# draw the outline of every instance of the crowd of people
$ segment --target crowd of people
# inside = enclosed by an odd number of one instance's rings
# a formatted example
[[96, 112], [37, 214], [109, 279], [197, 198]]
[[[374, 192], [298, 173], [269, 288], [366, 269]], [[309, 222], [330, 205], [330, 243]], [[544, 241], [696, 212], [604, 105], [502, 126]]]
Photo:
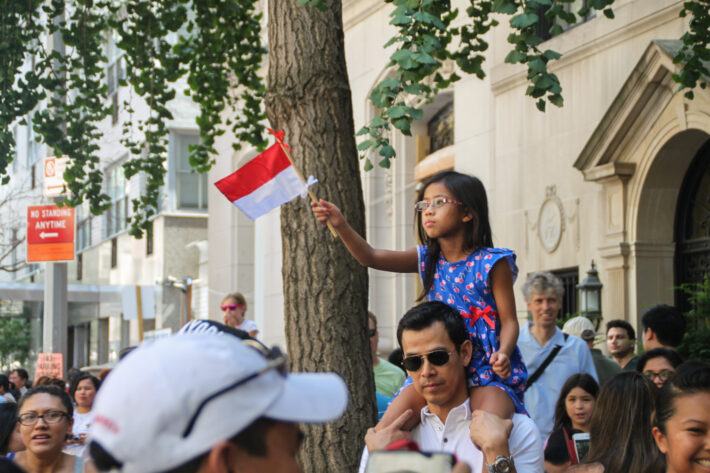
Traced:
[[[360, 473], [392, 471], [436, 471], [510, 473], [600, 472], [613, 473], [710, 472], [710, 363], [682, 360], [676, 351], [685, 330], [684, 317], [676, 308], [660, 305], [647, 310], [640, 320], [643, 352], [637, 356], [634, 326], [623, 320], [610, 320], [601, 334], [589, 318], [575, 316], [559, 328], [564, 285], [549, 272], [531, 272], [521, 286], [530, 321], [519, 325], [512, 288], [518, 273], [514, 251], [493, 247], [485, 190], [478, 179], [452, 171], [434, 175], [420, 188], [416, 206], [420, 245], [405, 251], [375, 250], [349, 226], [336, 206], [323, 200], [312, 205], [318, 221], [332, 225], [351, 254], [363, 265], [383, 270], [419, 273], [424, 285], [417, 304], [400, 317], [396, 334], [399, 347], [385, 359], [378, 354], [379, 335], [376, 314], [368, 313], [368, 335], [379, 421], [365, 434]], [[224, 323], [205, 320], [190, 321], [178, 333], [126, 352], [104, 381], [77, 371], [65, 380], [39, 379], [29, 388], [27, 372], [19, 369], [0, 379], [0, 445], [6, 458], [2, 466], [30, 473], [115, 471], [130, 473], [253, 472], [300, 472], [296, 458], [302, 436], [297, 423], [325, 423], [340, 417], [348, 405], [348, 389], [338, 375], [327, 373], [288, 373], [284, 355], [258, 342], [258, 326], [246, 318], [247, 303], [242, 293], [228, 294], [221, 303]], [[594, 346], [605, 339], [609, 358]], [[445, 453], [438, 456], [412, 454], [414, 450]], [[150, 387], [150, 394], [130, 386]]]

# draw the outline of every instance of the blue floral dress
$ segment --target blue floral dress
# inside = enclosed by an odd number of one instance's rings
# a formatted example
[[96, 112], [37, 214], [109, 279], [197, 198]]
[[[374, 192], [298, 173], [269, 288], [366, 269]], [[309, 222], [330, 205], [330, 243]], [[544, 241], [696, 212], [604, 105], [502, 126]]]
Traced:
[[[427, 295], [427, 301], [441, 301], [456, 309], [463, 318], [473, 345], [473, 355], [468, 368], [469, 386], [483, 386], [494, 385], [504, 390], [514, 403], [516, 412], [526, 413], [523, 401], [524, 386], [527, 380], [527, 370], [517, 345], [510, 357], [511, 377], [504, 379], [495, 374], [489, 361], [492, 353], [498, 350], [500, 345], [500, 322], [495, 301], [489, 285], [489, 272], [499, 260], [505, 259], [510, 266], [514, 282], [519, 271], [515, 263], [516, 256], [512, 250], [501, 248], [482, 248], [470, 254], [465, 260], [449, 263], [442, 255], [437, 261], [434, 282]], [[424, 280], [429, 251], [425, 245], [418, 245], [419, 276]]]

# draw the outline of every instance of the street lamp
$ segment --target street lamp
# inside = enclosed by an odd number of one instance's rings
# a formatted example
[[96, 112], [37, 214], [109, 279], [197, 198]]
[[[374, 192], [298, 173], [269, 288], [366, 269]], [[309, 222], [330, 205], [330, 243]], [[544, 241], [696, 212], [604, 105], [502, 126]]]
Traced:
[[601, 291], [603, 286], [598, 277], [598, 273], [595, 267], [594, 261], [592, 259], [591, 268], [587, 273], [587, 277], [576, 287], [579, 291], [579, 312], [590, 319], [594, 324], [597, 331], [601, 320]]

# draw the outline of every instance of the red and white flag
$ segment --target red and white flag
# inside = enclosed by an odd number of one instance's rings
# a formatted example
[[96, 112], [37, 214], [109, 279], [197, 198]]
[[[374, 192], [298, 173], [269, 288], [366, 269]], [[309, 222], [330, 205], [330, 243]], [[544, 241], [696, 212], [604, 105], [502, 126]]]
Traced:
[[279, 131], [274, 134], [281, 143], [276, 143], [254, 158], [230, 175], [216, 182], [215, 186], [238, 208], [253, 220], [284, 204], [299, 196], [305, 197], [308, 187], [317, 181], [311, 175], [306, 184], [289, 160], [282, 147], [283, 132]]

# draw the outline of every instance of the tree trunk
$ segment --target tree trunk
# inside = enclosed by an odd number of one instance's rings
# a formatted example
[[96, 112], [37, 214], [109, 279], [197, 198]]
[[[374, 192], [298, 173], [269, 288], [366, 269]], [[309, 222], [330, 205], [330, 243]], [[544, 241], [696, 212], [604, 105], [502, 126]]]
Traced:
[[[348, 410], [342, 418], [330, 424], [303, 427], [307, 435], [299, 458], [305, 472], [354, 472], [359, 464], [365, 431], [376, 421], [373, 378], [367, 331], [367, 271], [349, 255], [342, 242], [332, 237], [326, 228], [318, 224], [307, 201], [298, 199], [280, 208], [283, 249], [283, 276], [286, 338], [294, 371], [330, 371], [340, 374], [349, 386], [350, 396]], [[285, 131], [285, 142], [292, 146], [295, 163], [305, 176], [312, 175], [320, 181], [313, 188], [315, 195], [336, 203], [356, 231], [364, 235], [364, 209], [354, 132], [351, 96], [345, 62], [341, 4], [340, 0], [328, 1], [328, 11], [322, 12], [310, 6], [298, 6], [296, 0], [270, 0], [269, 5], [269, 63], [266, 108], [271, 126]]]

